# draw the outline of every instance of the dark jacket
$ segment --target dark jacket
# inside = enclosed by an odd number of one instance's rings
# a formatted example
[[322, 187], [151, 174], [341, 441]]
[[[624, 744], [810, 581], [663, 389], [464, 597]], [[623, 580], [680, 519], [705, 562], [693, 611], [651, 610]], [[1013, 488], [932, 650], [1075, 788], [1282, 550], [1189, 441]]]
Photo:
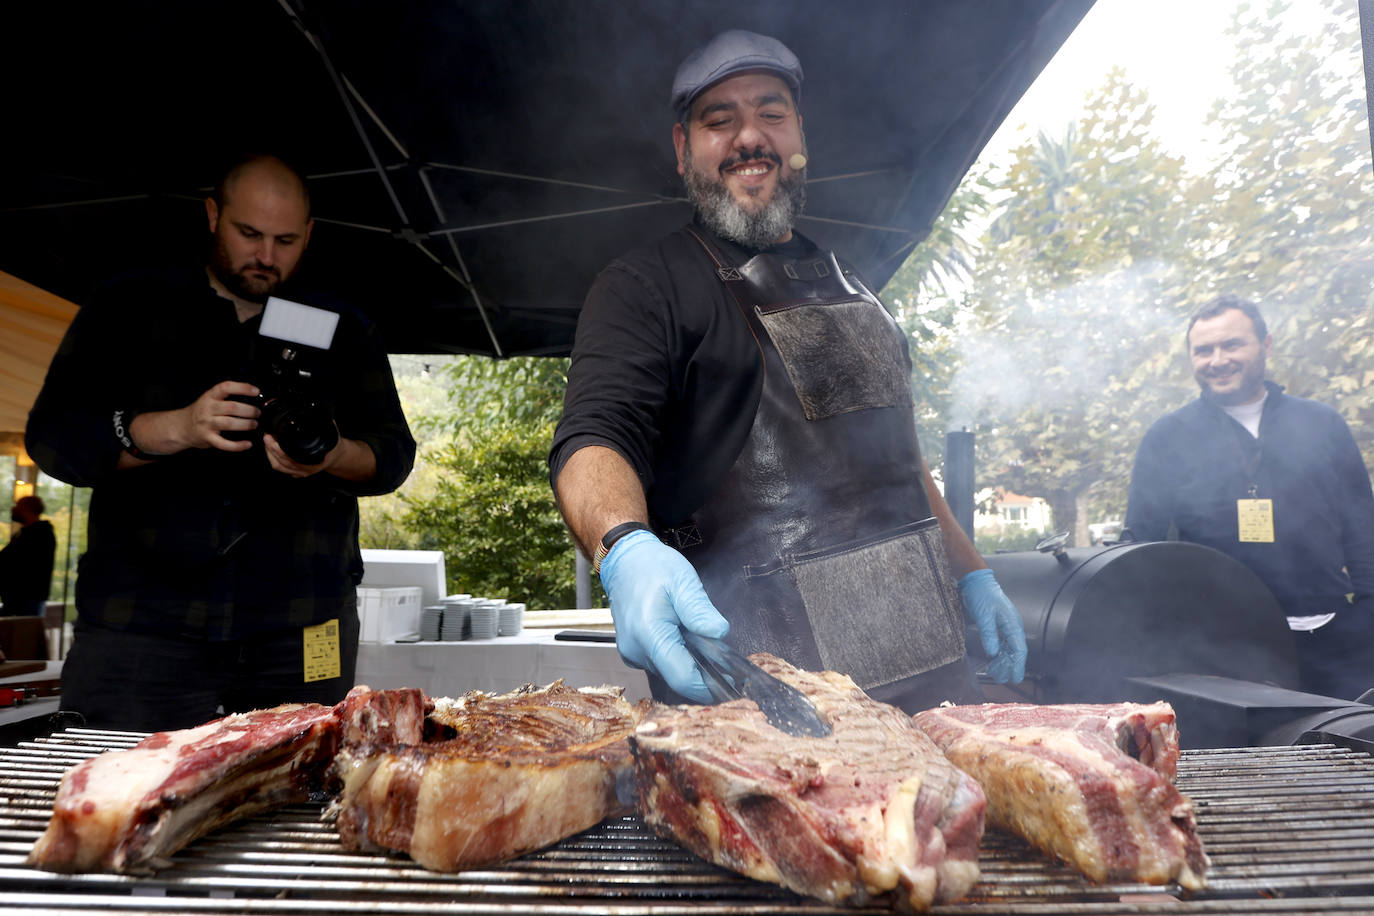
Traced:
[[[57, 353], [28, 420], [26, 448], [45, 473], [73, 484], [92, 487], [87, 551], [80, 561], [76, 599], [82, 619], [117, 629], [226, 640], [268, 629], [311, 625], [335, 617], [362, 577], [356, 497], [389, 492], [405, 481], [416, 450], [397, 397], [387, 357], [374, 328], [358, 314], [343, 309], [332, 344], [314, 367], [317, 392], [332, 403], [340, 436], [364, 441], [376, 455], [377, 475], [361, 485], [320, 473], [297, 481], [271, 469], [260, 443], [244, 453], [192, 448], [138, 468], [115, 470], [121, 449], [112, 416], [182, 408], [223, 380], [251, 381], [269, 391], [256, 347], [260, 317], [239, 323], [233, 303], [214, 294], [202, 266], [125, 278], [79, 311]], [[327, 307], [334, 305], [284, 291], [281, 296]]]
[[[1324, 613], [1342, 607], [1349, 592], [1357, 599], [1374, 596], [1374, 499], [1370, 476], [1348, 426], [1334, 409], [1316, 402], [1286, 395], [1280, 385], [1269, 382], [1257, 438], [1205, 396], [1157, 420], [1145, 435], [1135, 458], [1125, 525], [1138, 540], [1162, 540], [1171, 537], [1210, 546], [1246, 564], [1267, 585], [1290, 616]], [[1237, 499], [1251, 497], [1273, 500], [1274, 543], [1240, 542]]]

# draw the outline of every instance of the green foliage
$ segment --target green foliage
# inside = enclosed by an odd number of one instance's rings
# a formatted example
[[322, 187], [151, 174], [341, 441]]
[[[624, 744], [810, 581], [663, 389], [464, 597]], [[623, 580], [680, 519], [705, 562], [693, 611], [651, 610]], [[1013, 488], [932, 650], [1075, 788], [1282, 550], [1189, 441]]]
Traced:
[[988, 529], [977, 529], [975, 539], [979, 551], [984, 554], [1026, 551], [1034, 549], [1038, 542], [1046, 537], [1046, 533], [1017, 527], [1004, 528], [997, 527]]
[[958, 366], [958, 328], [961, 288], [967, 282], [976, 250], [974, 227], [985, 219], [989, 210], [988, 193], [992, 185], [978, 172], [961, 183], [927, 237], [896, 272], [883, 291], [883, 298], [907, 337], [913, 362], [911, 387], [916, 410], [916, 425], [923, 456], [937, 475], [943, 458], [944, 436], [950, 411], [951, 382]]
[[443, 417], [430, 417], [428, 422], [453, 431], [514, 423], [520, 424], [555, 423], [561, 412], [569, 362], [567, 358], [542, 358], [522, 357], [498, 361], [480, 357], [461, 357], [451, 361], [443, 370], [452, 405], [461, 408]]
[[[995, 203], [992, 222], [971, 255], [967, 293], [931, 337], [940, 345], [922, 349], [913, 386], [930, 388], [922, 429], [974, 428], [978, 435], [978, 488], [999, 486], [1051, 502], [1057, 530], [1075, 530], [1075, 543], [1087, 544], [1087, 521], [1123, 514], [1134, 451], [1148, 424], [1197, 395], [1182, 343], [1190, 310], [1223, 291], [1259, 300], [1276, 340], [1269, 374], [1295, 394], [1334, 405], [1346, 416], [1368, 461], [1374, 458], [1374, 210], [1367, 116], [1361, 89], [1357, 14], [1351, 4], [1326, 3], [1330, 27], [1299, 38], [1279, 30], [1286, 4], [1240, 8], [1232, 28], [1238, 49], [1232, 72], [1237, 88], [1213, 109], [1227, 152], [1210, 174], [1193, 174], [1150, 133], [1154, 108], [1117, 70], [1091, 95], [1083, 118], [1056, 137], [1043, 136], [1013, 152], [1010, 165], [988, 164], [962, 188]], [[931, 308], [932, 292], [907, 281], [914, 311]], [[928, 255], [909, 264], [916, 272], [941, 259]]]
[[365, 501], [364, 529], [367, 546], [392, 546], [379, 541], [391, 536], [409, 549], [443, 550], [450, 590], [523, 601], [532, 609], [575, 607], [575, 550], [556, 506], [548, 479], [546, 460], [566, 381], [567, 359], [521, 358], [499, 361], [480, 357], [432, 358], [426, 370], [398, 368], [398, 387], [420, 447], [416, 469], [398, 495]]
[[1088, 116], [1056, 142], [1042, 134], [1036, 144], [1021, 146], [999, 190], [1005, 202], [984, 239], [984, 253], [973, 274], [969, 302], [972, 319], [964, 352], [967, 361], [952, 386], [956, 414], [979, 431], [979, 487], [996, 486], [1049, 501], [1058, 529], [1080, 530], [1076, 542], [1085, 544], [1087, 517], [1077, 507], [1097, 488], [1126, 485], [1133, 448], [1148, 420], [1163, 410], [1159, 390], [1137, 371], [1141, 341], [1156, 340], [1167, 347], [1192, 261], [1188, 241], [1193, 212], [1189, 182], [1179, 159], [1169, 156], [1145, 130], [1153, 110], [1144, 94], [1128, 85], [1118, 69], [1090, 100]]
[[425, 547], [444, 551], [450, 591], [526, 602], [532, 608], [575, 607], [574, 552], [548, 483], [545, 462], [553, 425], [543, 422], [511, 422], [476, 424], [427, 455], [427, 462], [437, 470], [434, 493], [427, 501], [412, 501], [405, 523], [420, 533]]
[[1259, 300], [1276, 341], [1269, 371], [1293, 393], [1335, 406], [1347, 419], [1368, 463], [1374, 460], [1374, 213], [1374, 179], [1371, 175], [1369, 121], [1363, 92], [1357, 10], [1351, 4], [1327, 3], [1332, 26], [1308, 38], [1285, 37], [1274, 24], [1284, 5], [1238, 16], [1233, 30], [1249, 50], [1232, 67], [1239, 92], [1215, 105], [1214, 118], [1224, 132], [1227, 155], [1218, 170], [1211, 266], [1215, 287]]

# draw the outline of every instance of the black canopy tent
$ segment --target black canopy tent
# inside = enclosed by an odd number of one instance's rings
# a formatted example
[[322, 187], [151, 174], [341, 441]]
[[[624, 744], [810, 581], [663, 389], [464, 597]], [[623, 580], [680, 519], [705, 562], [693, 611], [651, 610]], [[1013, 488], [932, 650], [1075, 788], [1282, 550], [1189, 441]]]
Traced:
[[0, 269], [79, 303], [100, 281], [125, 269], [203, 253], [201, 200], [226, 160], [244, 149], [282, 150], [311, 177], [317, 226], [303, 270], [314, 283], [353, 300], [380, 323], [392, 353], [567, 354], [581, 300], [596, 272], [614, 255], [687, 219], [670, 144], [667, 92], [677, 61], [724, 27], [773, 33], [797, 52], [807, 72], [801, 100], [811, 157], [808, 213], [801, 228], [823, 245], [839, 249], [875, 283], [883, 285], [922, 238], [993, 131], [1092, 4], [1089, 0], [760, 0], [749, 5], [712, 0], [459, 0], [399, 3], [376, 0], [126, 0], [120, 3], [7, 3], [0, 24], [8, 39], [0, 70], [6, 95], [0, 190]]

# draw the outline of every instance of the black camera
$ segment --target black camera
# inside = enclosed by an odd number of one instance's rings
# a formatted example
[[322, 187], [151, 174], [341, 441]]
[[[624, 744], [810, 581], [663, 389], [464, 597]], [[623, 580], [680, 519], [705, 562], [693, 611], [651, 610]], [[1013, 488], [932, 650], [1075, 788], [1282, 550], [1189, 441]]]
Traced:
[[265, 306], [259, 338], [254, 343], [250, 368], [244, 377], [259, 388], [259, 396], [235, 398], [260, 408], [256, 435], [271, 434], [291, 459], [302, 464], [320, 464], [340, 440], [331, 403], [319, 389], [322, 385], [326, 352], [331, 344], [339, 316], [334, 312], [271, 297]]

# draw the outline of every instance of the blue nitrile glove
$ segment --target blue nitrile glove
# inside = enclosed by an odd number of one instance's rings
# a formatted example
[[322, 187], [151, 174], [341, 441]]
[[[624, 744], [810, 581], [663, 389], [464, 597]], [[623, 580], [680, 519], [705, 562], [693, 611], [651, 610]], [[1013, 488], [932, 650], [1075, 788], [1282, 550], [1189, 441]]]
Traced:
[[1018, 683], [1024, 679], [1027, 650], [1022, 617], [997, 583], [991, 570], [985, 568], [972, 571], [958, 581], [958, 587], [967, 615], [977, 626], [985, 652], [991, 660], [986, 671], [996, 683]]
[[600, 578], [609, 597], [619, 653], [627, 664], [655, 672], [666, 681], [669, 687], [687, 699], [707, 705], [714, 702], [701, 673], [681, 638], [680, 626], [704, 636], [721, 638], [729, 631], [729, 623], [711, 603], [694, 568], [682, 554], [658, 540], [650, 531], [638, 530], [619, 538], [601, 563]]

